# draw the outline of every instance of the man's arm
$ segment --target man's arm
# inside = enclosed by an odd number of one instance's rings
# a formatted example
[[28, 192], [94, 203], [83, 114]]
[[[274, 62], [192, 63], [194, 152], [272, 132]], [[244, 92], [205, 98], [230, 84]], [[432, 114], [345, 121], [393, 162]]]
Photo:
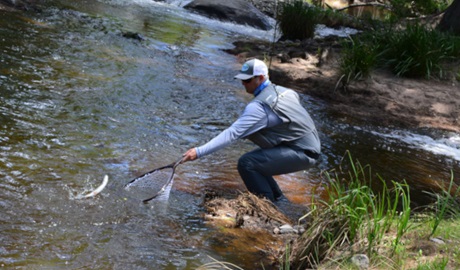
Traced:
[[217, 151], [233, 143], [239, 139], [247, 136], [267, 126], [268, 120], [266, 112], [262, 104], [258, 102], [250, 102], [246, 107], [241, 116], [228, 128], [223, 131], [204, 145], [190, 149], [184, 154], [184, 161], [194, 160]]

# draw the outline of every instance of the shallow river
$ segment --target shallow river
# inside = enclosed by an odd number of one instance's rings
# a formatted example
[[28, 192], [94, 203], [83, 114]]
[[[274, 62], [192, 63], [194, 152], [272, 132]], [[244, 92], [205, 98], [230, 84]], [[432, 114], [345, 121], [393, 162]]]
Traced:
[[[219, 230], [208, 226], [203, 219], [202, 201], [205, 190], [245, 190], [235, 168], [237, 157], [254, 147], [250, 143], [242, 142], [201, 160], [180, 165], [169, 196], [145, 205], [123, 192], [123, 185], [138, 174], [174, 161], [188, 148], [205, 142], [235, 120], [249, 98], [233, 76], [240, 66], [235, 57], [223, 52], [235, 39], [251, 37], [270, 40], [274, 34], [241, 26], [213, 21], [187, 12], [178, 3], [162, 4], [147, 0], [86, 1], [74, 0], [51, 3], [41, 11], [17, 12], [0, 11], [0, 210], [0, 266], [12, 269], [193, 269], [213, 259], [228, 261], [249, 269], [260, 266], [258, 253], [252, 250], [251, 241], [219, 239]], [[314, 98], [301, 96], [316, 122], [321, 134], [324, 155], [320, 164], [308, 171], [279, 177], [281, 187], [292, 201], [307, 205], [315, 191], [320, 194], [321, 171], [336, 168], [347, 150], [362, 163], [371, 165], [373, 171], [390, 180], [406, 180], [414, 190], [414, 204], [423, 204], [426, 191], [460, 173], [460, 135], [430, 130], [402, 130], [366, 123], [328, 112], [327, 106]], [[101, 195], [81, 201], [75, 197], [98, 186], [107, 173], [110, 182]], [[128, 31], [139, 33], [144, 37], [143, 41], [122, 37]]]

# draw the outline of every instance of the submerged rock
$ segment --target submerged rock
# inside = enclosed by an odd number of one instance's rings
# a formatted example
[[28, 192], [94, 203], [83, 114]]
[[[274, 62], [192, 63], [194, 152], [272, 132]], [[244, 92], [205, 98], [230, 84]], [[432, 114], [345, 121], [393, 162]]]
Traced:
[[135, 32], [131, 32], [127, 31], [129, 32], [124, 32], [123, 31], [122, 36], [126, 38], [133, 39], [140, 41], [143, 41], [145, 38], [140, 34]]
[[285, 224], [279, 227], [280, 234], [297, 234], [298, 232], [298, 231], [294, 229], [291, 225], [287, 224]]

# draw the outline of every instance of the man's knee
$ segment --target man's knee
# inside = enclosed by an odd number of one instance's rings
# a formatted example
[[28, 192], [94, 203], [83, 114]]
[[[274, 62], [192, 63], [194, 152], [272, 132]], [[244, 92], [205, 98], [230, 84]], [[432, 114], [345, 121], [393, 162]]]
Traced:
[[252, 159], [248, 154], [243, 154], [239, 159], [237, 165], [238, 171], [242, 171], [240, 170], [246, 171], [250, 170], [254, 167], [254, 163]]

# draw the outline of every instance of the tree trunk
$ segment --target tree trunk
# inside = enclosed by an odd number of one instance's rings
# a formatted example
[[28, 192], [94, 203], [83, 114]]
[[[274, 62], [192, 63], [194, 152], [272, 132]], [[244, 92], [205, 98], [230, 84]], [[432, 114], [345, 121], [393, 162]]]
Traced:
[[439, 31], [445, 31], [443, 32], [449, 31], [457, 35], [460, 35], [460, 0], [454, 0], [454, 1], [446, 10], [438, 26]]

